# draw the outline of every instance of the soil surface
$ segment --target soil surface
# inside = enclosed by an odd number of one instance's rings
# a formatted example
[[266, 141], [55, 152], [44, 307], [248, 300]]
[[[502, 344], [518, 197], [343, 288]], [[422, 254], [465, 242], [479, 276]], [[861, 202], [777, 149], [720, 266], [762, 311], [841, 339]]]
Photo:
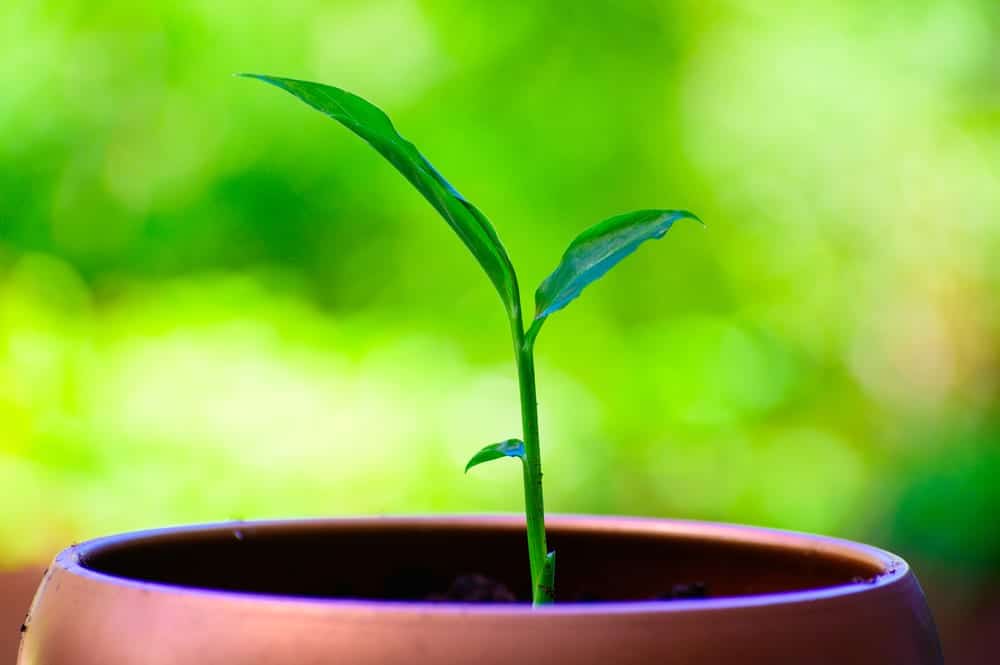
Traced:
[[514, 603], [519, 601], [514, 593], [502, 583], [480, 574], [463, 574], [455, 577], [446, 592], [426, 594], [425, 600], [435, 602], [503, 603]]
[[[440, 589], [419, 595], [418, 599], [434, 603], [449, 602], [474, 603], [531, 603], [530, 596], [519, 596], [504, 583], [481, 573], [465, 573], [456, 576], [446, 585], [442, 585]], [[428, 575], [418, 571], [411, 571], [407, 574], [398, 575], [389, 582], [381, 597], [388, 599], [395, 597], [413, 598], [414, 593], [407, 593], [402, 590], [426, 588], [428, 584]], [[671, 600], [685, 600], [709, 597], [708, 585], [703, 582], [693, 582], [688, 584], [676, 584], [668, 590], [649, 594], [644, 600], [654, 601]], [[575, 603], [596, 603], [616, 600], [612, 598], [604, 598], [598, 593], [584, 592], [575, 594], [570, 600]], [[568, 599], [560, 599], [557, 594], [556, 601]]]
[[[423, 596], [423, 600], [434, 602], [506, 603], [530, 602], [531, 598], [520, 598], [503, 583], [478, 573], [457, 575], [445, 591], [429, 593]], [[668, 591], [650, 594], [646, 600], [653, 601], [692, 599], [703, 599], [709, 597], [708, 585], [702, 582], [676, 584]], [[608, 600], [595, 593], [584, 592], [574, 596], [571, 602], [600, 602]], [[397, 584], [401, 582], [405, 585], [406, 581], [396, 580]]]

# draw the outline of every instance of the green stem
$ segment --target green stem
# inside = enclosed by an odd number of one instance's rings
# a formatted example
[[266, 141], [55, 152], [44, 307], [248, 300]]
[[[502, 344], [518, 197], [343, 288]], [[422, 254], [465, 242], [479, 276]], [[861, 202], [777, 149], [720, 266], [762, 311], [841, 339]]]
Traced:
[[533, 604], [538, 605], [552, 602], [551, 584], [544, 584], [543, 575], [547, 553], [544, 512], [537, 404], [534, 370], [533, 349], [534, 335], [538, 332], [532, 327], [526, 340], [521, 313], [516, 311], [511, 318], [512, 334], [515, 344], [522, 417], [523, 435], [525, 454], [523, 467], [526, 519]]

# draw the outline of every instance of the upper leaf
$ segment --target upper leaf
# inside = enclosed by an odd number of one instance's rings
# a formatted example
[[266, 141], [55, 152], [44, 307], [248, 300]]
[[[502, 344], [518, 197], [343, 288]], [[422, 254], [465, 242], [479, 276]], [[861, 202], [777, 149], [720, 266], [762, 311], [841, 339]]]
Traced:
[[463, 197], [430, 163], [415, 146], [397, 132], [388, 116], [380, 109], [358, 96], [339, 88], [317, 83], [256, 74], [241, 74], [246, 77], [255, 78], [285, 90], [312, 107], [339, 122], [366, 141], [384, 157], [415, 187], [449, 224], [483, 267], [501, 297], [509, 314], [519, 307], [519, 297], [514, 269], [493, 227], [485, 215]]
[[554, 272], [543, 281], [536, 292], [536, 325], [550, 314], [563, 308], [579, 295], [585, 287], [601, 277], [646, 240], [662, 238], [677, 219], [688, 218], [701, 221], [690, 212], [675, 210], [640, 210], [611, 217], [593, 226], [581, 234], [571, 243]]
[[466, 472], [473, 467], [486, 462], [505, 457], [518, 457], [523, 460], [525, 456], [525, 451], [524, 444], [520, 439], [513, 438], [501, 442], [485, 446], [472, 457], [465, 468]]

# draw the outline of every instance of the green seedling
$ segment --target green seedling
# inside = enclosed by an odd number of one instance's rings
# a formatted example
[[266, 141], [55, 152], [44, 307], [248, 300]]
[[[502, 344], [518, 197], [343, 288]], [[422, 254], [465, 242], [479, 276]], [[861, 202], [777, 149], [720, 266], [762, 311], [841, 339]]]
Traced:
[[468, 461], [466, 471], [482, 463], [507, 457], [520, 458], [522, 465], [532, 596], [534, 605], [550, 603], [554, 597], [555, 552], [547, 550], [546, 539], [533, 346], [546, 318], [575, 300], [586, 286], [598, 279], [647, 240], [660, 238], [681, 218], [699, 219], [684, 210], [641, 210], [614, 216], [594, 225], [572, 241], [555, 270], [541, 284], [535, 294], [535, 315], [526, 329], [515, 270], [495, 230], [485, 215], [447, 182], [414, 145], [400, 135], [385, 112], [360, 97], [336, 87], [292, 79], [253, 74], [243, 74], [281, 88], [354, 132], [387, 159], [426, 199], [447, 222], [482, 266], [501, 298], [508, 316], [515, 354], [522, 416], [522, 436], [485, 446]]

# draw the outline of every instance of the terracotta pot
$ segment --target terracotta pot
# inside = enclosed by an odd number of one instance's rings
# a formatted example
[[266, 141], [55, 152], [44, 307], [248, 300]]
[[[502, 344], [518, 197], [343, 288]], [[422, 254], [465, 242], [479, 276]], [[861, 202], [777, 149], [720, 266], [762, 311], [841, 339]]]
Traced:
[[[741, 526], [663, 520], [602, 517], [549, 517], [550, 543], [558, 551], [557, 590], [560, 598], [602, 597], [612, 602], [565, 602], [539, 609], [518, 605], [420, 602], [456, 573], [477, 572], [501, 581], [526, 596], [526, 546], [522, 520], [507, 516], [402, 518], [236, 523], [149, 531], [104, 538], [72, 547], [58, 555], [38, 591], [24, 634], [18, 662], [22, 665], [225, 664], [477, 664], [767, 664], [938, 665], [943, 662], [934, 624], [915, 576], [904, 561], [882, 550], [841, 540]], [[646, 600], [676, 585], [700, 582], [708, 586], [709, 599]]]

